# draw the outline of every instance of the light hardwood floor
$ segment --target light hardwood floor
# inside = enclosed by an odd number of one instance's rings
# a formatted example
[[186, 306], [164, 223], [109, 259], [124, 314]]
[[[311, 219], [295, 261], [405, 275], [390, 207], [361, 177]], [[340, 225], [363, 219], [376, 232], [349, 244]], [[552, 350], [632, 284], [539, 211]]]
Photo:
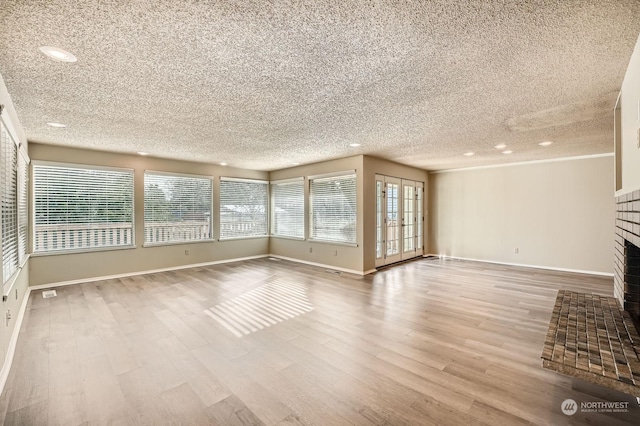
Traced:
[[[568, 378], [542, 368], [540, 355], [558, 288], [611, 295], [613, 286], [610, 278], [451, 260], [418, 260], [392, 267], [366, 277], [331, 273], [323, 269], [291, 262], [261, 259], [56, 288], [58, 297], [43, 299], [41, 291], [31, 292], [12, 369], [0, 401], [0, 418], [8, 425], [150, 424], [215, 425], [401, 425], [640, 424], [640, 411], [634, 398]], [[630, 401], [628, 413], [579, 413], [568, 417], [559, 410], [562, 401], [569, 398], [580, 401]]]

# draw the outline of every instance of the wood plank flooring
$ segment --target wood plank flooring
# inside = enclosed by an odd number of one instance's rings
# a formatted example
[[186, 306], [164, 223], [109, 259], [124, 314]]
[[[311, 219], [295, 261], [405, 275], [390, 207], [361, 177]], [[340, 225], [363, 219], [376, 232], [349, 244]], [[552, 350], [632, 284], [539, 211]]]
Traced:
[[[58, 297], [44, 299], [40, 291], [31, 292], [12, 369], [0, 401], [0, 417], [6, 425], [433, 425], [487, 425], [640, 424], [640, 410], [635, 398], [542, 369], [540, 355], [558, 289], [612, 295], [613, 281], [609, 278], [461, 261], [423, 259], [395, 266], [366, 277], [329, 273], [321, 268], [281, 260], [259, 259], [249, 261], [89, 283], [57, 288]], [[580, 412], [568, 417], [559, 408], [566, 398], [577, 401], [628, 401], [628, 413]], [[288, 282], [297, 298], [282, 297]], [[306, 307], [292, 315], [284, 315], [297, 304]], [[268, 293], [273, 286], [279, 286], [279, 293]], [[238, 315], [253, 313], [242, 321]]]

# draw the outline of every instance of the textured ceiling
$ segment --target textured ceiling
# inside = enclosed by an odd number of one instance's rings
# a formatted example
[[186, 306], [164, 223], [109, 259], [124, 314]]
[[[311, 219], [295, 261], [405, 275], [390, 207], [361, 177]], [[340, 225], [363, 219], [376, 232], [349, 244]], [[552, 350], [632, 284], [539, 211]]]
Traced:
[[[232, 166], [266, 171], [356, 154], [368, 154], [431, 170], [612, 152], [612, 109], [640, 29], [640, 4], [639, 0], [437, 1], [234, 1], [70, 0], [0, 1], [0, 69], [29, 141], [123, 152], [147, 151], [154, 156], [210, 162], [226, 161]], [[71, 51], [78, 59], [77, 63], [56, 62], [43, 55], [38, 48], [47, 45]], [[493, 146], [504, 142], [514, 154], [504, 155]], [[52, 121], [68, 124], [66, 129], [49, 128], [45, 123]], [[537, 145], [543, 139], [555, 142], [547, 149]], [[462, 156], [465, 151], [475, 151], [475, 157]]]

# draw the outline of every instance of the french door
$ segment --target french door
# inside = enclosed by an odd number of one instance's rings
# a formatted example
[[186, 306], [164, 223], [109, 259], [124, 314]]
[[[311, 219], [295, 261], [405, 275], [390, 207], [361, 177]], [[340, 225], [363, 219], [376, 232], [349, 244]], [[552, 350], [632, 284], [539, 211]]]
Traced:
[[376, 267], [423, 255], [423, 183], [380, 175], [376, 175]]

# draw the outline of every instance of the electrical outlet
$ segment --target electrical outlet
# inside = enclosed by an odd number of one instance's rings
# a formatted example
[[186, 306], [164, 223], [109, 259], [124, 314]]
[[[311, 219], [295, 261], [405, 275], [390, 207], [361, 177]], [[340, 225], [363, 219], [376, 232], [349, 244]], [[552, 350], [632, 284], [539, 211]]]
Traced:
[[11, 319], [11, 314], [10, 310], [7, 310], [6, 315], [6, 326], [8, 326]]
[[309, 247], [309, 253], [312, 253], [312, 247]]
[[513, 252], [516, 254], [520, 253], [519, 252], [519, 248], [515, 247]]
[[185, 256], [189, 256], [190, 255], [190, 251], [189, 250], [185, 250]]
[[338, 250], [335, 250], [334, 252], [334, 256], [337, 256], [338, 254]]

